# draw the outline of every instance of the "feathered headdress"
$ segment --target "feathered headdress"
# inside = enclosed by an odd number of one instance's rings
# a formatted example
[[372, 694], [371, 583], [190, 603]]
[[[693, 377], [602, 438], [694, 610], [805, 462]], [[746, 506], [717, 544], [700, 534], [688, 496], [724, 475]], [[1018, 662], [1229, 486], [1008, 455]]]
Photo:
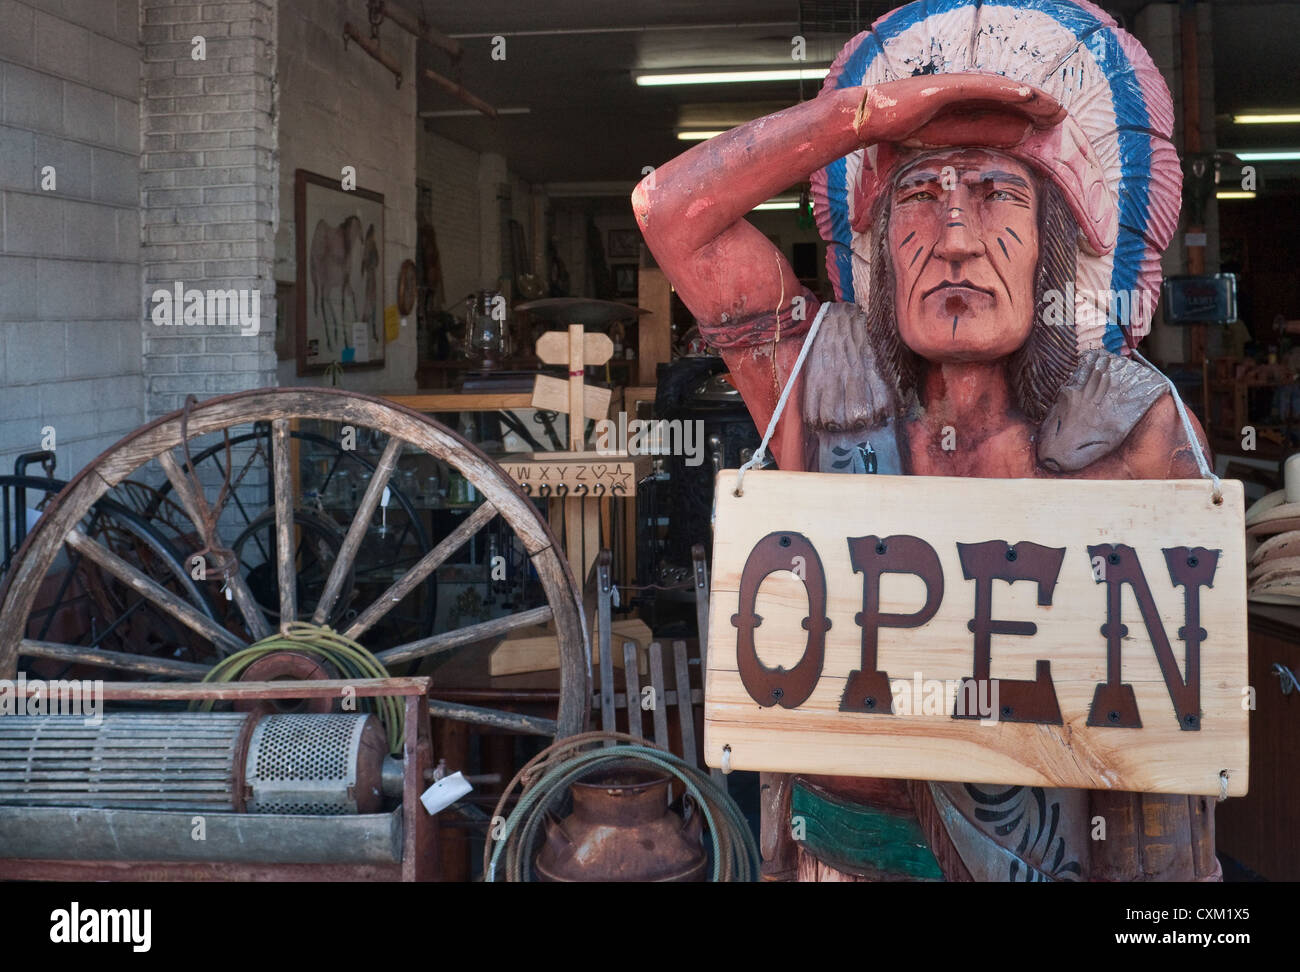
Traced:
[[[1168, 88], [1142, 45], [1089, 0], [918, 0], [889, 13], [844, 46], [827, 75], [823, 90], [870, 85], [915, 75], [966, 73], [999, 75], [1036, 86], [1058, 100], [1070, 117], [1050, 133], [1036, 132], [1006, 152], [1026, 162], [1060, 186], [1081, 230], [1075, 292], [1075, 325], [1079, 351], [1102, 347], [1121, 354], [1148, 333], [1161, 281], [1160, 257], [1176, 230], [1183, 174], [1172, 142], [1173, 108]], [[812, 182], [818, 227], [828, 245], [827, 268], [838, 299], [866, 305], [873, 252], [868, 208], [900, 164], [916, 153], [880, 143], [851, 153], [815, 173]], [[1116, 307], [1128, 308], [1126, 321], [1115, 320]], [[1146, 296], [1117, 300], [1109, 295], [1134, 293]]]

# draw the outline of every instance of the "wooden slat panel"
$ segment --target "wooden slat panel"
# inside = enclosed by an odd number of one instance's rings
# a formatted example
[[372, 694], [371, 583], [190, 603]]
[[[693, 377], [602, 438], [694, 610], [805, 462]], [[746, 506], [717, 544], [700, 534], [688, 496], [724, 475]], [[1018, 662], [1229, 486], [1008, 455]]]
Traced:
[[677, 689], [678, 711], [683, 748], [682, 758], [692, 765], [699, 765], [699, 758], [695, 731], [693, 707], [689, 702], [691, 695], [688, 658], [685, 641], [677, 640], [672, 643], [673, 658]]
[[596, 567], [598, 604], [597, 633], [599, 645], [599, 659], [601, 726], [603, 731], [614, 731], [616, 727], [615, 721], [613, 660], [611, 642], [611, 601], [612, 593], [609, 564], [599, 562]]
[[664, 676], [662, 644], [657, 641], [652, 641], [649, 647], [649, 673], [654, 693], [654, 707], [652, 711], [655, 743], [667, 749], [669, 743], [667, 712], [668, 702]]
[[640, 707], [640, 688], [637, 670], [637, 647], [635, 642], [625, 641], [622, 647], [624, 661], [627, 699], [628, 733], [639, 738], [643, 738], [642, 721], [642, 711]]

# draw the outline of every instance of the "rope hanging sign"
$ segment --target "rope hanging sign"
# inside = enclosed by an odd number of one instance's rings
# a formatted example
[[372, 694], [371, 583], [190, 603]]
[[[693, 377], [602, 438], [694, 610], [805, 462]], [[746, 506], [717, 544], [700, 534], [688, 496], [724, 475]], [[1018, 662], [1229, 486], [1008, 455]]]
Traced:
[[718, 478], [705, 734], [708, 763], [725, 768], [1207, 794], [1221, 799], [1247, 791], [1247, 754], [1244, 509], [1241, 483], [1221, 481], [1210, 469], [1172, 382], [1168, 385], [1205, 481], [961, 480], [933, 477], [849, 476], [761, 471], [769, 444], [828, 308], [825, 304], [815, 317], [757, 451], [740, 469]]

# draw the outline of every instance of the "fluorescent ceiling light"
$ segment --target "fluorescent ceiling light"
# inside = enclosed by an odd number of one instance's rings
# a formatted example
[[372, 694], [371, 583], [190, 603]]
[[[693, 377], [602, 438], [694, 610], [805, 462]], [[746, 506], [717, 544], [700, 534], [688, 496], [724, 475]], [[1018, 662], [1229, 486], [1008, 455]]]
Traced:
[[1250, 151], [1246, 152], [1232, 151], [1239, 159], [1245, 162], [1299, 161], [1300, 161], [1300, 150], [1287, 150], [1283, 151]]
[[1220, 191], [1216, 193], [1216, 199], [1221, 200], [1244, 200], [1256, 198], [1256, 193], [1252, 191]]
[[799, 200], [788, 200], [774, 199], [760, 204], [754, 208], [754, 211], [789, 210], [794, 210], [799, 208]]
[[1232, 121], [1236, 124], [1300, 124], [1300, 112], [1292, 113], [1276, 113], [1268, 114], [1264, 113], [1235, 115]]
[[678, 131], [677, 138], [684, 141], [703, 141], [717, 136], [723, 134], [723, 130], [714, 130], [710, 131]]
[[804, 68], [782, 68], [722, 71], [706, 71], [635, 75], [635, 83], [640, 86], [651, 86], [767, 82], [824, 79], [829, 70], [827, 66]]
[[[444, 110], [427, 110], [418, 112], [419, 117], [429, 118], [480, 117], [485, 117], [478, 109], [446, 109]], [[496, 109], [498, 115], [523, 115], [531, 113], [531, 107], [504, 107]]]

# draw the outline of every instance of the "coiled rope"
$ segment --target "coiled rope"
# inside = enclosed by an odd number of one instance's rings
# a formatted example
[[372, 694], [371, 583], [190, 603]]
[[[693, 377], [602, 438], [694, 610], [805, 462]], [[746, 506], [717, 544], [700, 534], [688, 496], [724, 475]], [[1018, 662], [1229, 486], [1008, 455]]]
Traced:
[[[253, 662], [275, 651], [291, 651], [320, 657], [334, 667], [342, 678], [388, 678], [389, 674], [383, 664], [370, 652], [358, 643], [327, 627], [304, 622], [292, 622], [281, 631], [225, 658], [205, 674], [203, 682], [226, 682], [236, 680]], [[372, 699], [361, 700], [367, 711], [373, 708], [385, 729], [391, 753], [401, 753], [404, 736], [404, 709], [397, 696], [380, 696]], [[192, 711], [211, 711], [215, 699], [191, 703]]]
[[[494, 811], [492, 827], [484, 854], [484, 881], [533, 881], [532, 856], [548, 811], [558, 806], [571, 784], [603, 767], [641, 765], [657, 769], [680, 781], [702, 811], [712, 842], [712, 881], [757, 881], [760, 859], [754, 836], [737, 803], [705, 773], [666, 750], [640, 738], [617, 732], [590, 732], [560, 740], [537, 755], [519, 771], [504, 790]], [[515, 787], [523, 787], [519, 802], [507, 819], [501, 816]], [[497, 830], [498, 819], [506, 822]]]

